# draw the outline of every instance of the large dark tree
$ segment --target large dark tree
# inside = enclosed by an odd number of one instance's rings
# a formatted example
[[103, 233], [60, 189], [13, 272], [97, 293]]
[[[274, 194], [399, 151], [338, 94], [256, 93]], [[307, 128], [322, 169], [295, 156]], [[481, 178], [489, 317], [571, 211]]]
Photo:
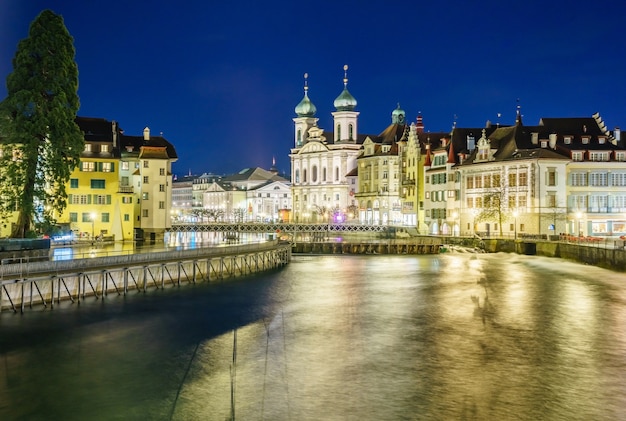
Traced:
[[33, 229], [35, 223], [50, 223], [55, 212], [60, 213], [66, 207], [67, 193], [65, 187], [71, 173], [79, 163], [79, 156], [84, 148], [84, 137], [74, 119], [79, 108], [78, 87], [78, 71], [73, 40], [64, 24], [62, 17], [46, 9], [31, 23], [28, 37], [19, 42], [13, 62], [13, 72], [7, 76], [7, 96], [0, 104], [2, 155], [0, 159], [0, 214], [5, 218], [13, 212], [17, 212], [17, 222], [13, 227], [11, 236], [21, 238], [27, 236]]

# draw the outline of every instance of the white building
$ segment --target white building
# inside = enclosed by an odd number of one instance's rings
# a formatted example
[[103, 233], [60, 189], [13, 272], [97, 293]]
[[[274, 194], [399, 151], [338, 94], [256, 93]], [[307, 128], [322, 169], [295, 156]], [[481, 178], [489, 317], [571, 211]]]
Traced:
[[[356, 161], [361, 152], [361, 146], [366, 137], [358, 134], [358, 113], [355, 109], [357, 102], [347, 89], [347, 73], [344, 73], [344, 89], [333, 103], [337, 111], [332, 113], [334, 131], [328, 132], [317, 126], [318, 120], [315, 116], [316, 108], [308, 96], [308, 86], [305, 78], [304, 97], [295, 108], [297, 116], [294, 120], [294, 146], [290, 154], [293, 203], [291, 220], [295, 222], [327, 222], [333, 217], [343, 220], [357, 204], [355, 197], [350, 194], [351, 190], [347, 175], [356, 168]], [[343, 70], [347, 72], [347, 65]]]

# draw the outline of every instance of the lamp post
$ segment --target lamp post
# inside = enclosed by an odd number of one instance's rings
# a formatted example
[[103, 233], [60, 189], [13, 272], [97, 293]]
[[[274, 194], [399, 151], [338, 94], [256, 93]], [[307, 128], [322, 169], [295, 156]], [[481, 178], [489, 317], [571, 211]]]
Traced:
[[513, 211], [514, 221], [514, 239], [517, 240], [517, 218], [519, 214], [520, 213], [516, 210]]
[[582, 235], [581, 228], [582, 212], [578, 211], [576, 214], [576, 216], [578, 223], [578, 235], [577, 233], [578, 238], [578, 242], [580, 243], [580, 239]]
[[[456, 225], [456, 221], [459, 216], [459, 214], [457, 211], [453, 211], [452, 214], [452, 218], [453, 222], [452, 227], [452, 236], [457, 236], [457, 234], [455, 231]], [[459, 230], [460, 232], [460, 228], [459, 226]]]
[[94, 229], [95, 221], [97, 214], [94, 212], [92, 212], [90, 216], [91, 216], [92, 227], [92, 231], [91, 235], [92, 241], [93, 242], [95, 238], [95, 234]]

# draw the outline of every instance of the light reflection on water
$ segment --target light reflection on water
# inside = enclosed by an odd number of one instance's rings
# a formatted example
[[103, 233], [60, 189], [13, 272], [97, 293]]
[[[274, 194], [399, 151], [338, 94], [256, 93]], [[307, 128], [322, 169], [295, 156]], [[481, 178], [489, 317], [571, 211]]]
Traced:
[[392, 420], [580, 419], [617, 420], [626, 412], [626, 334], [626, 291], [624, 275], [554, 259], [503, 254], [483, 255], [452, 253], [436, 256], [298, 256], [283, 270], [253, 278], [155, 291], [123, 297], [109, 296], [104, 303], [94, 300], [44, 311], [33, 311], [20, 316], [0, 314], [0, 419], [124, 419], [225, 420], [234, 413], [236, 420]]

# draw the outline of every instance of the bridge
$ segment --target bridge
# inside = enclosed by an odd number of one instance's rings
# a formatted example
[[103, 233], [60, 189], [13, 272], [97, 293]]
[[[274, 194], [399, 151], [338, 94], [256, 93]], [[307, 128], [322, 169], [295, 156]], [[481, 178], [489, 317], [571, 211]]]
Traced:
[[322, 224], [304, 223], [200, 223], [190, 224], [174, 224], [165, 231], [170, 232], [218, 232], [231, 233], [235, 232], [244, 233], [274, 233], [278, 232], [289, 233], [374, 233], [395, 232], [400, 227], [377, 225], [339, 224], [327, 223]]

